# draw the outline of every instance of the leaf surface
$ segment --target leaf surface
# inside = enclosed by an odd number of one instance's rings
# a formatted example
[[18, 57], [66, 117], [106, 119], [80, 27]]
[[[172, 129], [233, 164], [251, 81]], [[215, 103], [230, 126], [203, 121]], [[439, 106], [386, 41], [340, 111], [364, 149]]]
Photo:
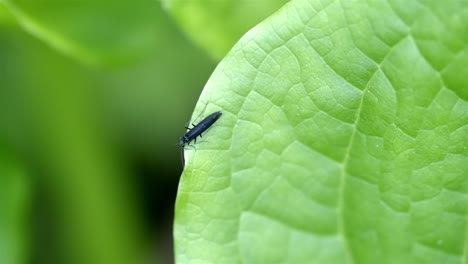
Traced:
[[468, 83], [464, 79], [468, 70], [468, 3], [461, 1], [440, 2], [436, 1], [319, 1], [295, 0], [244, 36], [217, 68], [207, 84], [197, 107], [195, 116], [205, 108], [204, 116], [220, 109], [224, 114], [196, 147], [185, 151], [187, 163], [180, 183], [176, 207], [175, 232], [176, 260], [180, 263], [462, 263], [468, 262], [467, 233], [468, 194]]

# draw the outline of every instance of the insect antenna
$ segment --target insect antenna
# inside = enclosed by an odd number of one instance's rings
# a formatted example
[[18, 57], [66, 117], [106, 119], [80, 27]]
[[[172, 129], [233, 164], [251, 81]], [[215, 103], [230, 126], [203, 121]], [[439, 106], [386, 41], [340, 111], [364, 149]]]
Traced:
[[207, 105], [206, 103], [202, 110], [193, 121], [189, 120], [186, 125], [186, 128], [190, 130], [190, 128], [188, 128], [188, 126], [191, 122], [192, 126], [196, 126], [196, 124], [195, 124], [200, 117], [205, 111], [207, 107], [208, 103]]

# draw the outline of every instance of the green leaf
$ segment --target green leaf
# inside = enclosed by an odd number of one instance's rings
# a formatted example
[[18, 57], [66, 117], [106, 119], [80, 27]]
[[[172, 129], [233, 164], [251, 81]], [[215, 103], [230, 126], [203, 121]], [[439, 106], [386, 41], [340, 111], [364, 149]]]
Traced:
[[468, 5], [466, 1], [329, 1], [300, 0], [294, 1], [244, 36], [218, 67], [208, 82], [199, 102], [195, 116], [207, 105], [205, 115], [221, 109], [223, 115], [195, 148], [185, 150], [187, 163], [180, 183], [176, 206], [175, 233], [176, 260], [181, 263], [466, 263], [468, 259], [468, 84], [465, 80], [468, 69]]
[[[165, 172], [154, 176], [150, 182], [157, 181], [161, 191], [178, 179], [171, 171], [180, 172], [179, 148], [175, 146], [183, 127], [204, 83], [214, 67], [206, 56], [187, 41], [161, 9], [156, 15], [164, 16], [160, 28], [164, 28], [162, 36], [145, 59], [124, 67], [101, 69], [91, 69], [58, 53], [16, 27], [0, 25], [0, 124], [0, 138], [20, 149], [37, 164], [43, 165], [40, 171], [32, 171], [35, 181], [40, 182], [40, 200], [36, 199], [32, 233], [32, 255], [35, 263], [50, 263], [51, 258], [57, 263], [138, 263], [145, 254], [157, 262], [165, 262], [173, 257], [166, 253], [166, 232], [169, 225], [141, 221], [142, 210], [140, 199], [145, 195], [135, 193], [141, 179], [134, 170], [133, 166], [135, 161], [156, 165]], [[153, 202], [160, 203], [165, 196], [152, 189]], [[157, 212], [161, 216], [172, 214], [172, 210]], [[125, 169], [129, 163], [133, 164], [131, 172]], [[141, 229], [150, 231], [142, 238]], [[155, 243], [156, 247], [142, 244]], [[12, 263], [1, 259], [0, 263]]]
[[217, 61], [224, 57], [231, 48], [239, 39], [243, 35], [252, 27], [276, 11], [283, 5], [290, 1], [286, 0], [265, 0], [243, 1], [215, 0], [206, 1], [190, 0], [163, 0], [164, 5], [190, 37], [209, 54]]
[[[22, 220], [30, 220], [34, 227], [31, 233], [33, 246], [32, 253], [35, 263], [50, 263], [51, 258], [57, 263], [107, 263], [120, 264], [135, 263], [143, 254], [142, 222], [135, 197], [135, 190], [131, 186], [132, 178], [116, 146], [110, 138], [115, 134], [110, 133], [102, 116], [101, 103], [90, 72], [74, 61], [57, 53], [30, 36], [11, 28], [7, 29], [0, 27], [0, 52], [2, 59], [0, 101], [0, 128], [0, 134], [24, 148], [39, 169], [34, 171], [35, 182], [45, 190], [39, 197], [42, 203], [35, 205], [37, 209], [34, 219], [21, 214]], [[18, 138], [30, 143], [25, 146], [20, 144]], [[19, 137], [15, 133], [20, 127], [27, 131], [19, 131]], [[0, 194], [3, 186], [0, 179]]]
[[0, 1], [0, 25], [2, 25], [15, 24], [15, 18], [2, 2], [1, 0]]
[[102, 1], [84, 0], [68, 2], [60, 1], [12, 0], [4, 0], [5, 4], [9, 7], [25, 30], [60, 51], [83, 62], [93, 64], [108, 64], [123, 63], [146, 54], [157, 40], [159, 29], [159, 18], [156, 14], [159, 6], [159, 1], [128, 1], [124, 0], [116, 1], [106, 0]]
[[0, 144], [0, 249], [0, 262], [13, 264], [25, 263], [28, 243], [26, 233], [26, 217], [28, 213], [29, 205], [29, 187], [25, 169], [21, 163], [13, 157], [13, 156], [1, 142]]

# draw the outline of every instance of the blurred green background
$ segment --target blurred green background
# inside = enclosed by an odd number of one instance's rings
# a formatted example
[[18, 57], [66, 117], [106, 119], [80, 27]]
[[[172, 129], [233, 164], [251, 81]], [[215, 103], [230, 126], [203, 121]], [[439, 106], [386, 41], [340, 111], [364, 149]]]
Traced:
[[58, 1], [54, 0], [0, 0], [0, 263], [16, 264], [31, 263], [173, 263], [172, 225], [177, 187], [182, 168], [178, 139], [185, 133], [184, 125], [188, 122], [201, 90], [216, 65], [242, 35], [250, 28], [278, 9], [286, 0], [268, 1], [264, 0], [232, 2], [228, 1], [168, 0], [162, 2], [154, 0], [99, 0]]
[[185, 132], [184, 125], [189, 119], [197, 99], [216, 62], [188, 40], [157, 1], [111, 2], [82, 1], [65, 4], [56, 1], [45, 4], [40, 1], [13, 1], [0, 4], [0, 243], [0, 263], [169, 263], [173, 262], [172, 241], [173, 207], [179, 178], [182, 168], [177, 140]]

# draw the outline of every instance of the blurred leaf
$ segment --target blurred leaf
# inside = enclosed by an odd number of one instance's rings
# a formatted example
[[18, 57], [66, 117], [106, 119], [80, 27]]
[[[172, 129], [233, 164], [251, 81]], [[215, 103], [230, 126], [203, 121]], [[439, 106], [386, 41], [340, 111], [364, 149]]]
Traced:
[[[108, 111], [108, 117], [124, 135], [130, 147], [152, 162], [158, 161], [166, 167], [177, 170], [177, 181], [181, 170], [179, 148], [176, 144], [179, 136], [184, 132], [184, 127], [206, 81], [213, 70], [214, 65], [208, 57], [183, 37], [168, 15], [159, 9], [156, 15], [161, 17], [161, 37], [146, 58], [122, 69], [114, 69], [99, 72], [99, 86], [103, 88], [103, 104]], [[161, 172], [160, 177], [173, 177], [176, 175], [168, 175]], [[175, 168], [171, 160], [175, 158], [178, 160]]]
[[3, 144], [0, 144], [0, 263], [16, 264], [25, 263], [27, 256], [27, 252], [28, 240], [26, 234], [26, 220], [29, 210], [29, 186], [26, 177], [26, 173], [22, 164], [13, 157], [13, 156]]
[[49, 192], [50, 204], [44, 207], [52, 212], [45, 228], [53, 229], [35, 241], [35, 255], [39, 255], [36, 263], [54, 258], [54, 263], [133, 263], [142, 258], [143, 253], [140, 215], [126, 167], [112, 142], [112, 136], [103, 121], [90, 73], [72, 60], [63, 57], [36, 40], [11, 28], [0, 32], [2, 61], [1, 74], [3, 86], [1, 91], [8, 99], [18, 102], [19, 105], [10, 104], [2, 105], [2, 120], [6, 113], [20, 108], [28, 123], [22, 127], [28, 131], [28, 150], [35, 154], [36, 162], [45, 168], [46, 173], [36, 175], [38, 180]]
[[2, 2], [1, 0], [0, 1], [0, 24], [15, 24], [16, 21], [14, 17], [11, 13]]
[[265, 0], [243, 1], [215, 0], [206, 1], [190, 0], [163, 0], [163, 4], [187, 33], [195, 42], [206, 50], [214, 59], [219, 60], [226, 55], [226, 54], [239, 39], [243, 35], [251, 28], [276, 11], [289, 0]]
[[30, 0], [3, 0], [14, 14], [25, 30], [63, 53], [90, 64], [108, 64], [123, 63], [146, 54], [152, 47], [157, 40], [159, 19], [154, 13], [159, 7], [159, 1], [127, 1], [123, 0], [119, 1], [104, 0], [98, 1], [89, 0], [71, 1], [60, 1], [48, 0], [44, 1]]
[[196, 147], [185, 151], [187, 164], [180, 184], [176, 207], [175, 234], [176, 258], [179, 263], [467, 263], [468, 167], [468, 84], [464, 79], [468, 69], [468, 5], [466, 1], [325, 1], [299, 0], [293, 2], [244, 36], [217, 68], [202, 94], [195, 116], [207, 105], [206, 114], [220, 109], [224, 114]]
[[[41, 213], [52, 219], [46, 219], [46, 230], [39, 233], [40, 244], [35, 246], [36, 262], [41, 263], [51, 259], [60, 259], [55, 263], [134, 263], [134, 256], [150, 248], [142, 246], [138, 231], [143, 228], [139, 220], [141, 212], [132, 199], [132, 191], [139, 175], [128, 175], [125, 166], [132, 162], [142, 162], [155, 167], [159, 173], [147, 177], [164, 178], [172, 182], [177, 181], [181, 170], [179, 148], [176, 144], [201, 89], [213, 67], [208, 58], [184, 39], [162, 10], [157, 10], [155, 16], [161, 16], [161, 23], [158, 27], [158, 40], [147, 57], [125, 67], [109, 69], [90, 69], [58, 54], [33, 38], [27, 36], [14, 27], [0, 27], [0, 80], [2, 84], [0, 91], [0, 134], [27, 153], [35, 151], [37, 162], [46, 165], [44, 177], [38, 177], [51, 193], [49, 198], [52, 204], [44, 204]], [[172, 205], [172, 200], [147, 186], [151, 194], [151, 203], [164, 208], [164, 204]], [[159, 259], [173, 254], [165, 248], [151, 248], [151, 254]], [[172, 216], [172, 210], [151, 212], [163, 221], [165, 217]], [[152, 240], [163, 239], [148, 231], [147, 238]], [[153, 226], [159, 233], [167, 233], [163, 226]], [[53, 232], [48, 233], [49, 226], [53, 226]], [[169, 189], [164, 186], [155, 186], [161, 189]], [[120, 153], [122, 145], [126, 151]], [[147, 224], [155, 225], [154, 221]]]

